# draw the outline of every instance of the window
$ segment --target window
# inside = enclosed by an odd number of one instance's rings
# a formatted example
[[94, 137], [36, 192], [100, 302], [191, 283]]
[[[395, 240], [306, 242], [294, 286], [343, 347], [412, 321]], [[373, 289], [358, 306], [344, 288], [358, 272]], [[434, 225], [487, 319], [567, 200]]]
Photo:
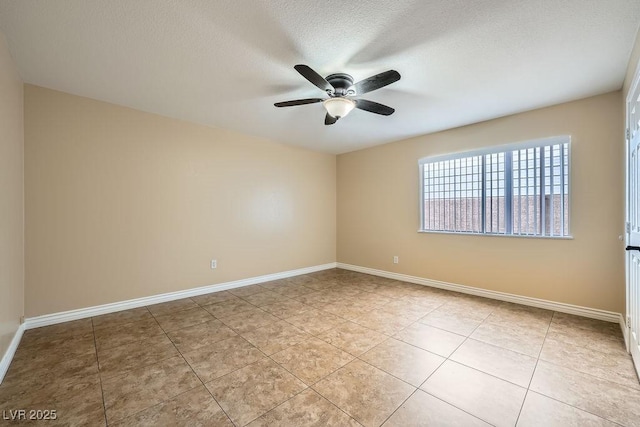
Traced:
[[563, 136], [463, 153], [420, 159], [421, 193], [421, 231], [523, 236], [569, 237], [569, 178], [570, 136]]

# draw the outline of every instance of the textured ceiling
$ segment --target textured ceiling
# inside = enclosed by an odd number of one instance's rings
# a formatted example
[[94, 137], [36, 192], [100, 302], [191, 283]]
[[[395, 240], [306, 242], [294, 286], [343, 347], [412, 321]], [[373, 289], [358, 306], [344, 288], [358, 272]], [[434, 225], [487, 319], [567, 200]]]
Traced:
[[[620, 89], [640, 20], [639, 0], [394, 0], [326, 1], [302, 0], [0, 0], [0, 28], [6, 36], [14, 59], [25, 82], [203, 124], [235, 130], [320, 151], [339, 153]], [[403, 80], [364, 97], [396, 108], [396, 114], [386, 117], [356, 110], [332, 127], [323, 125], [324, 111], [321, 104], [277, 109], [272, 103], [296, 98], [321, 97], [323, 93], [306, 81], [292, 67], [302, 62], [324, 75], [336, 72], [350, 72], [356, 81], [389, 69], [399, 70]]]

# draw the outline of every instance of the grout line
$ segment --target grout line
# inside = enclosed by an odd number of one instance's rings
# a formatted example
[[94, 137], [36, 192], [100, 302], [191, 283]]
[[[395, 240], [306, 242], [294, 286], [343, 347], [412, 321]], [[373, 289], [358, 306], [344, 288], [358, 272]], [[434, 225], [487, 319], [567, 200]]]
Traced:
[[310, 389], [310, 387], [305, 385], [306, 387], [302, 390], [294, 394], [285, 400], [274, 407], [252, 419], [248, 422], [243, 425], [245, 426], [262, 417], [273, 411], [282, 405], [308, 389]]
[[[113, 325], [106, 327], [98, 327], [98, 331], [115, 327], [119, 328], [123, 327], [148, 320], [150, 319], [148, 318], [144, 319], [140, 319], [128, 321], [121, 323], [117, 323]], [[150, 312], [148, 310], [146, 306], [138, 307], [130, 310], [134, 310], [144, 308], [150, 314], [151, 318], [155, 320], [155, 316]], [[88, 318], [92, 320], [97, 317], [107, 316], [111, 314], [122, 313], [122, 311], [118, 312], [110, 313], [103, 315], [95, 316]], [[129, 311], [128, 309], [124, 311]], [[95, 325], [94, 330], [95, 332]]]
[[[471, 413], [464, 409], [459, 407], [451, 402], [446, 401], [428, 392], [422, 388], [431, 377], [448, 361], [465, 366], [476, 371], [503, 381], [505, 380], [496, 376], [470, 366], [457, 362], [451, 358], [461, 346], [469, 340], [471, 336], [494, 312], [501, 304], [497, 304], [491, 311], [466, 337], [445, 359], [422, 383], [418, 388], [418, 389], [443, 402], [477, 419], [490, 424], [489, 422], [476, 415]], [[495, 346], [499, 348], [504, 348], [499, 346]], [[452, 333], [451, 331], [442, 330]]]
[[[422, 389], [419, 389], [419, 390], [440, 401], [458, 410], [467, 414], [472, 417], [485, 423], [492, 426], [496, 426], [495, 425], [488, 421], [464, 409], [460, 408], [457, 406], [429, 392]], [[515, 423], [514, 426], [516, 425]]]
[[[353, 359], [341, 366], [330, 372], [318, 380], [313, 383], [309, 385], [296, 375], [284, 366], [276, 361], [270, 356], [266, 356], [271, 360], [279, 366], [284, 369], [308, 387], [300, 392], [311, 389], [321, 397], [337, 408], [346, 415], [360, 424], [352, 415], [348, 413], [342, 408], [337, 404], [333, 402], [316, 390], [313, 386], [325, 379], [336, 372], [357, 360], [361, 361], [371, 366], [375, 369], [380, 369], [362, 360], [357, 356], [321, 339], [319, 336], [348, 322], [355, 323], [351, 321], [340, 316], [337, 316], [346, 321], [341, 324], [314, 334], [303, 330], [307, 334], [312, 337], [321, 341], [324, 343], [333, 347], [340, 351], [353, 357]], [[373, 348], [381, 344], [391, 338], [390, 336], [386, 336], [386, 338], [381, 342], [372, 347]], [[304, 341], [310, 339], [306, 337], [306, 339], [292, 346], [286, 348], [280, 351], [288, 349], [297, 345]], [[313, 307], [316, 310], [336, 316], [333, 314], [317, 308]], [[293, 326], [299, 329], [298, 326], [294, 325], [289, 322], [287, 322]], [[394, 376], [397, 379], [406, 383], [406, 381], [400, 379]], [[358, 325], [365, 328], [371, 330], [371, 329], [361, 325]], [[296, 396], [295, 395], [288, 399], [287, 401]], [[415, 388], [416, 387], [408, 383], [410, 386]], [[381, 370], [381, 371], [391, 375], [385, 371]], [[286, 322], [285, 318], [282, 320]], [[295, 315], [290, 317], [296, 317]], [[276, 408], [272, 408], [272, 409], [268, 412]], [[279, 352], [273, 353], [275, 354]]]
[[[323, 399], [328, 402], [351, 419], [362, 425], [339, 406], [332, 402], [313, 388], [313, 386], [327, 377], [355, 360], [355, 357], [348, 363], [337, 368], [318, 380], [311, 384], [308, 384], [294, 373], [282, 364], [279, 363], [271, 357], [272, 355], [296, 346], [307, 340], [311, 337], [319, 339], [316, 334], [312, 334], [299, 328], [299, 327], [288, 322], [284, 318], [279, 321], [284, 321], [290, 325], [310, 336], [303, 339], [303, 340], [293, 345], [283, 349], [270, 355], [268, 355], [258, 347], [254, 346], [266, 356], [271, 361], [289, 373], [307, 387], [293, 395], [283, 402], [263, 414], [260, 415], [248, 423], [250, 423], [273, 411], [298, 395], [307, 390], [311, 390]], [[337, 349], [351, 356], [353, 355], [341, 349]], [[320, 340], [328, 345], [332, 345], [322, 340]], [[289, 316], [291, 317], [296, 317], [297, 316]], [[311, 306], [309, 307], [316, 308]], [[298, 301], [302, 304], [302, 302]], [[332, 328], [328, 330], [334, 329]], [[323, 331], [322, 333], [327, 331]]]
[[[189, 367], [195, 376], [209, 394], [211, 394], [203, 382], [178, 348], [168, 335], [164, 328], [158, 322], [155, 315], [149, 310], [147, 306], [143, 306], [151, 315], [154, 320], [162, 330], [162, 334], [153, 335], [153, 337], [163, 335], [169, 340], [180, 356]], [[148, 407], [126, 417], [125, 419], [134, 416], [139, 413], [148, 409], [159, 405], [177, 397], [196, 388], [195, 386], [194, 388], [178, 394], [160, 402], [159, 403]], [[177, 313], [191, 309], [196, 307], [187, 307], [156, 315], [161, 316]], [[176, 356], [172, 356], [146, 365], [139, 366], [132, 370], [140, 369], [149, 366], [160, 363]], [[229, 416], [212, 394], [212, 397], [220, 407], [227, 417]], [[201, 323], [208, 323], [206, 322], [202, 322], [179, 329], [184, 329], [187, 327], [191, 327], [199, 325]], [[209, 313], [213, 318], [208, 321], [215, 320], [219, 320]], [[128, 345], [135, 342], [123, 344], [120, 346]], [[115, 377], [127, 372], [121, 372], [123, 373], [113, 376]], [[103, 405], [104, 403], [104, 391], [103, 393]], [[134, 342], [144, 341], [143, 339]], [[130, 322], [126, 324], [135, 323], [136, 322]], [[113, 349], [121, 346], [112, 347]], [[188, 297], [183, 299], [192, 299]], [[106, 408], [105, 410], [105, 418], [106, 416]], [[95, 339], [95, 332], [94, 334], [94, 341]], [[97, 353], [97, 347], [96, 349], [96, 355]]]
[[581, 375], [584, 375], [593, 378], [594, 380], [605, 381], [613, 384], [618, 387], [622, 387], [629, 390], [636, 392], [640, 392], [640, 388], [636, 388], [614, 381], [610, 379], [601, 377], [585, 372], [581, 371], [553, 362], [541, 359], [543, 362], [554, 366], [563, 369], [569, 370]]
[[[226, 373], [209, 381], [206, 382], [208, 383], [214, 381], [236, 372], [237, 371], [246, 367], [249, 366], [253, 365], [265, 359], [263, 358], [258, 360], [257, 360], [241, 367], [233, 369], [233, 370]], [[254, 346], [243, 337], [239, 334], [236, 333], [236, 336], [234, 336], [217, 341], [214, 344], [218, 343], [222, 341], [238, 338], [240, 338], [246, 341], [254, 348], [262, 353], [267, 357], [264, 353], [258, 348]], [[205, 384], [203, 381], [196, 373], [196, 376]], [[189, 363], [186, 359], [185, 360], [190, 367], [192, 366]], [[205, 347], [201, 347], [200, 349], [193, 351], [197, 351], [204, 348]], [[183, 358], [185, 357], [180, 353], [178, 349], [178, 351]]]
[[[220, 404], [199, 376], [198, 376], [193, 367], [185, 357], [177, 346], [165, 332], [165, 335], [172, 344], [180, 356], [187, 365], [191, 370], [194, 375], [198, 380], [204, 388], [218, 405], [222, 411], [232, 424], [236, 425], [231, 419], [228, 414]], [[177, 396], [175, 396], [170, 399], [173, 399]]]
[[[314, 385], [319, 382], [341, 369], [352, 363], [357, 360], [383, 372], [410, 386], [414, 388], [413, 392], [385, 419], [385, 423], [411, 396], [412, 396], [419, 390], [422, 384], [427, 381], [429, 377], [435, 373], [438, 369], [448, 358], [445, 359], [425, 380], [421, 385], [417, 387], [398, 377], [393, 374], [388, 372], [385, 370], [373, 365], [365, 360], [361, 359], [361, 356], [388, 341], [391, 339], [396, 339], [395, 336], [396, 334], [418, 322], [429, 314], [447, 303], [443, 303], [427, 312], [427, 313], [401, 329], [392, 335], [388, 335], [372, 329], [349, 319], [346, 319], [348, 322], [356, 324], [364, 328], [385, 336], [386, 338], [369, 349], [363, 352], [359, 355], [355, 355], [344, 350], [338, 347], [331, 343], [326, 343], [333, 346], [339, 350], [351, 355], [354, 356], [354, 359], [341, 367], [330, 373], [321, 379], [317, 381]], [[382, 310], [382, 308], [388, 304], [401, 299], [401, 298], [397, 299], [394, 299], [372, 310]], [[423, 351], [428, 351], [413, 345], [409, 343], [404, 343], [419, 349]], [[321, 332], [321, 334], [336, 328], [340, 326], [339, 324], [338, 326], [331, 328], [326, 331]], [[312, 385], [313, 390], [317, 393], [324, 397], [324, 396], [315, 390]], [[320, 339], [316, 334], [312, 334], [315, 338]], [[337, 407], [342, 410], [337, 404], [331, 402]], [[454, 407], [456, 407], [450, 403], [444, 402]], [[403, 342], [405, 341], [399, 340], [399, 341]], [[443, 357], [438, 355], [436, 356]]]
[[545, 398], [547, 398], [563, 405], [565, 405], [575, 409], [579, 411], [587, 413], [607, 422], [610, 423], [625, 427], [625, 425], [618, 422], [606, 418], [602, 416], [585, 409], [572, 405], [568, 403], [547, 395], [541, 392], [536, 391], [532, 390], [527, 390], [532, 393], [537, 394]]
[[[254, 362], [241, 367], [234, 370], [212, 380], [209, 382], [212, 382], [231, 374], [236, 372], [247, 367], [258, 363], [266, 359], [270, 360], [278, 366], [284, 369], [297, 379], [302, 382], [305, 386], [300, 392], [296, 393], [286, 400], [263, 414], [262, 414], [245, 424], [245, 425], [250, 423], [266, 414], [282, 404], [296, 396], [306, 390], [310, 388], [307, 384], [288, 370], [283, 366], [279, 364], [263, 351], [259, 348], [251, 343], [244, 337], [238, 333], [237, 336], [243, 339], [251, 346], [255, 348], [262, 353], [265, 357]], [[216, 402], [234, 425], [236, 425], [231, 418], [216, 399], [211, 392], [204, 383], [203, 384], [209, 393]], [[197, 378], [202, 382], [198, 375], [194, 372]], [[193, 371], [193, 369], [187, 360], [187, 362]]]
[[92, 329], [94, 340], [94, 347], [96, 356], [96, 360], [98, 371], [98, 377], [100, 382], [100, 386], [102, 398], [104, 418], [105, 420], [105, 425], [107, 426], [109, 425], [106, 412], [106, 406], [102, 381], [102, 376], [100, 368], [100, 361], [99, 363], [97, 344], [95, 333], [95, 327], [93, 322], [93, 318], [91, 318]]
[[[156, 404], [147, 407], [140, 410], [117, 421], [122, 421], [132, 417], [136, 415], [141, 412], [145, 411], [149, 409], [167, 402], [183, 394], [193, 390], [198, 387], [193, 387], [195, 388], [190, 389], [161, 401]], [[173, 342], [163, 330], [163, 334], [153, 335], [156, 336], [164, 335], [175, 348], [179, 355], [192, 371], [198, 380], [204, 386], [201, 379], [199, 378], [191, 366]], [[140, 366], [130, 370], [131, 371], [144, 368], [150, 366], [161, 363], [176, 356], [174, 355], [158, 361], [144, 365]], [[129, 371], [125, 371], [113, 376], [112, 378], [125, 374]], [[104, 391], [103, 393], [103, 403], [104, 401]], [[105, 418], [106, 416], [106, 408], [105, 410]], [[138, 342], [142, 340], [136, 341]], [[102, 379], [101, 382], [102, 385]]]
[[[480, 369], [452, 359], [450, 358], [455, 354], [457, 350], [469, 340], [480, 342], [484, 344], [521, 355], [536, 359], [536, 367], [537, 365], [538, 358], [542, 350], [542, 345], [537, 357], [532, 356], [515, 350], [509, 349], [493, 343], [480, 340], [471, 336], [479, 327], [483, 325], [493, 312], [493, 310], [484, 320], [480, 322], [466, 338], [456, 349], [452, 351], [450, 355], [446, 358], [445, 362], [450, 360], [452, 362], [469, 368], [484, 374], [528, 390], [528, 386], [526, 387], [495, 375], [484, 371]], [[532, 382], [533, 374], [529, 381], [529, 385]], [[493, 323], [495, 325], [500, 326], [502, 325]]]
[[406, 402], [420, 390], [419, 388], [416, 388], [407, 398], [403, 400], [401, 404], [396, 408], [395, 408], [389, 416], [385, 418], [385, 420], [380, 424], [381, 426], [385, 424]]
[[[345, 364], [339, 367], [311, 385], [311, 387], [327, 377], [357, 360], [358, 360], [379, 370], [415, 388], [415, 386], [396, 376], [386, 371], [371, 364], [360, 358], [364, 354], [382, 344], [390, 339], [393, 339], [393, 337], [371, 329], [367, 327], [348, 320], [347, 320], [341, 324], [315, 334], [307, 332], [312, 337], [317, 339], [335, 348], [340, 351], [353, 357], [353, 359]], [[345, 324], [346, 323], [352, 323], [376, 333], [384, 335], [384, 340], [376, 344], [359, 355], [356, 355], [346, 350], [341, 348], [334, 344], [326, 341], [319, 337], [321, 335], [337, 328]], [[427, 351], [422, 349], [420, 350]]]
[[284, 401], [264, 413], [259, 415], [244, 425], [246, 425], [263, 416], [277, 408], [288, 401], [292, 399], [296, 396], [309, 389], [311, 387], [308, 385], [294, 374], [295, 373], [291, 372], [285, 367], [278, 363], [260, 349], [254, 346], [256, 348], [264, 354], [266, 358], [278, 366], [288, 372], [305, 386], [303, 389], [296, 393], [291, 396]]
[[170, 400], [176, 399], [177, 398], [196, 389], [201, 386], [197, 386], [193, 388], [182, 392], [165, 400], [150, 406], [134, 413], [122, 419], [117, 420], [117, 422], [122, 422], [127, 420], [143, 412], [153, 408], [158, 407], [166, 403]]
[[542, 340], [542, 344], [538, 353], [538, 356], [536, 357], [536, 361], [532, 375], [526, 388], [525, 396], [524, 396], [516, 421], [516, 425], [519, 420], [523, 410], [526, 399], [530, 390], [531, 384], [535, 375], [543, 348], [552, 322], [556, 312], [553, 312], [546, 329], [544, 339]]
[[[268, 359], [279, 367], [283, 369], [290, 374], [295, 378], [301, 382], [305, 387], [300, 392], [296, 393], [283, 402], [263, 414], [259, 415], [256, 419], [259, 418], [268, 413], [272, 411], [286, 402], [292, 399], [299, 394], [309, 389], [313, 390], [316, 393], [323, 399], [327, 400], [329, 402], [351, 419], [353, 419], [353, 417], [347, 413], [341, 408], [328, 400], [314, 389], [312, 387], [313, 384], [309, 385], [284, 366], [276, 361], [269, 355], [268, 355], [262, 350], [259, 347], [255, 346], [239, 333], [234, 330], [236, 333], [250, 345], [255, 348], [263, 354]], [[297, 326], [287, 321], [286, 319], [267, 312], [259, 307], [257, 305], [256, 307], [280, 320], [277, 321], [283, 321], [300, 330], [311, 337], [317, 338], [317, 336], [301, 329]], [[310, 307], [310, 311], [312, 309], [318, 310], [317, 308], [304, 303], [298, 300], [281, 295], [286, 299], [297, 301], [297, 302]], [[253, 363], [237, 369], [222, 376], [218, 378], [221, 378], [230, 374], [260, 361], [260, 360]], [[299, 342], [280, 351], [283, 351], [296, 345], [310, 338], [306, 338]], [[245, 300], [241, 297], [237, 297], [242, 299], [246, 302], [255, 306], [255, 305]], [[331, 372], [327, 376], [331, 374], [341, 368], [340, 366], [339, 368]], [[326, 376], [318, 380], [314, 384], [323, 379], [327, 377]], [[289, 316], [289, 318], [298, 316]], [[217, 378], [212, 381], [218, 380]], [[255, 420], [255, 419], [250, 421], [251, 422]], [[301, 286], [305, 285], [298, 285]]]

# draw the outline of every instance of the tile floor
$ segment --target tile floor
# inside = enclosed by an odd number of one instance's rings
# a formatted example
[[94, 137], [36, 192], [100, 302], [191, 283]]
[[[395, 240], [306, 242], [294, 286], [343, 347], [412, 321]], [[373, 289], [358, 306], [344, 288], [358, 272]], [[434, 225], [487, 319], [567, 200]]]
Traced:
[[618, 325], [415, 285], [342, 270], [327, 271], [26, 331], [0, 391], [0, 406], [5, 418], [15, 409], [56, 410], [57, 419], [42, 424], [137, 426], [141, 425], [280, 426], [402, 426], [425, 425], [472, 426], [559, 426], [610, 425], [640, 426], [640, 386], [629, 356], [625, 352]]

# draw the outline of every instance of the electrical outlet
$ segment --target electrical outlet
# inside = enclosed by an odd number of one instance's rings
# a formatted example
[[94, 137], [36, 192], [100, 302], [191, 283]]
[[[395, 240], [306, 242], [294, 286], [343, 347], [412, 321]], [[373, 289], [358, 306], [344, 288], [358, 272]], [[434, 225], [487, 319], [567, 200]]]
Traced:
[[217, 260], [213, 259], [215, 260], [211, 260], [211, 265], [210, 263], [211, 269], [216, 269], [217, 267]]
[[399, 262], [399, 258], [398, 256], [394, 256], [393, 258], [393, 262], [394, 264], [398, 264]]

